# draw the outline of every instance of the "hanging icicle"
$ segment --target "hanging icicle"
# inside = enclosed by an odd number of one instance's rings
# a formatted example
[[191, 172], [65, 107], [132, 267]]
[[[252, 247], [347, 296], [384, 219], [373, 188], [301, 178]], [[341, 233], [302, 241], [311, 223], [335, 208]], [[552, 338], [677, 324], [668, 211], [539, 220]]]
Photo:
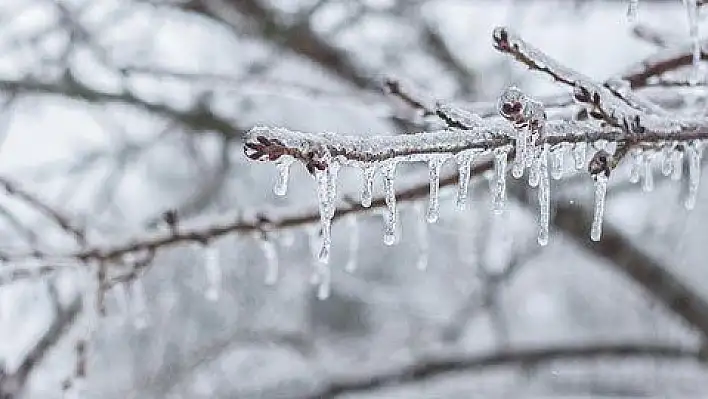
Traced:
[[320, 213], [321, 226], [322, 246], [318, 258], [320, 262], [325, 263], [329, 262], [331, 247], [331, 222], [336, 209], [336, 190], [337, 178], [340, 165], [335, 160], [330, 160], [325, 170], [316, 170], [316, 177], [318, 188], [318, 194]]
[[548, 162], [549, 146], [548, 144], [544, 144], [540, 157], [540, 163], [539, 174], [540, 179], [538, 188], [539, 212], [539, 228], [537, 240], [540, 246], [544, 246], [548, 244], [549, 236], [550, 210], [550, 182]]
[[595, 202], [594, 213], [590, 236], [593, 241], [599, 241], [601, 237], [603, 220], [605, 210], [606, 194], [608, 181], [608, 177], [604, 173], [600, 173], [594, 176], [595, 183]]
[[429, 179], [430, 189], [428, 207], [426, 215], [426, 219], [428, 223], [433, 223], [437, 221], [439, 217], [439, 196], [440, 174], [441, 169], [446, 159], [442, 157], [435, 157], [428, 162], [429, 166]]
[[470, 178], [471, 164], [474, 158], [473, 152], [466, 151], [459, 154], [456, 157], [458, 164], [459, 177], [458, 180], [458, 188], [456, 200], [456, 205], [457, 209], [462, 210], [466, 209], [467, 203], [468, 191]]
[[516, 152], [514, 161], [512, 167], [512, 175], [515, 179], [519, 179], [522, 177], [527, 164], [528, 150], [528, 133], [529, 133], [527, 128], [521, 128], [517, 129], [516, 148]]
[[493, 212], [496, 214], [500, 214], [504, 211], [506, 196], [506, 175], [507, 157], [509, 149], [508, 147], [499, 147], [494, 150], [494, 183], [492, 192], [493, 198]]
[[643, 184], [642, 188], [644, 192], [649, 192], [653, 191], [654, 187], [654, 178], [652, 164], [653, 160], [653, 156], [651, 153], [647, 153], [644, 155], [643, 176]]
[[689, 82], [693, 87], [700, 82], [701, 78], [700, 62], [701, 58], [701, 48], [698, 19], [698, 9], [697, 0], [683, 0], [687, 11], [690, 38], [692, 49], [692, 64], [693, 68], [692, 75]]
[[631, 150], [631, 166], [629, 180], [632, 183], [638, 183], [640, 180], [642, 172], [644, 165], [644, 158], [642, 150], [638, 149], [633, 149], [635, 150]]
[[561, 179], [563, 175], [564, 161], [565, 149], [564, 145], [561, 144], [550, 150], [549, 154], [551, 159], [551, 163], [550, 167], [552, 179], [556, 180]]
[[360, 238], [359, 235], [359, 224], [358, 219], [355, 213], [351, 213], [347, 218], [347, 227], [349, 239], [349, 258], [345, 267], [346, 272], [352, 273], [356, 270], [358, 262], [358, 255]]
[[395, 181], [397, 162], [395, 161], [388, 161], [383, 164], [381, 169], [383, 176], [383, 185], [385, 196], [385, 200], [387, 207], [384, 217], [384, 234], [383, 239], [385, 245], [393, 245], [397, 240], [397, 214], [395, 188]]
[[686, 155], [687, 155], [689, 173], [688, 180], [689, 178], [687, 196], [684, 204], [686, 209], [691, 210], [695, 208], [700, 183], [701, 161], [701, 142], [696, 140], [690, 143], [687, 147]]
[[205, 299], [212, 301], [217, 301], [220, 295], [222, 284], [222, 275], [220, 250], [214, 244], [203, 249], [204, 265], [206, 281]]
[[671, 180], [675, 181], [679, 181], [683, 178], [684, 158], [684, 152], [682, 149], [676, 148], [673, 152], [672, 160], [673, 164], [672, 171]]
[[361, 194], [361, 203], [363, 207], [368, 208], [371, 206], [372, 198], [373, 186], [376, 169], [376, 165], [368, 165], [362, 168], [363, 186]]
[[584, 169], [585, 165], [586, 155], [586, 149], [587, 147], [585, 142], [579, 142], [574, 144], [573, 149], [573, 155], [575, 167], [577, 170]]
[[416, 204], [415, 207], [417, 213], [416, 218], [418, 222], [417, 229], [417, 236], [419, 255], [416, 264], [417, 269], [422, 271], [427, 269], [429, 261], [429, 243], [428, 232], [429, 228], [427, 223], [423, 218], [426, 212], [424, 206], [421, 204]]
[[666, 146], [662, 149], [661, 156], [661, 166], [662, 174], [667, 177], [673, 173], [673, 145], [671, 146]]
[[274, 186], [274, 193], [279, 196], [283, 196], [286, 195], [288, 187], [290, 169], [294, 159], [288, 156], [282, 156], [276, 163], [276, 167], [278, 175], [277, 178], [276, 183]]
[[266, 262], [266, 271], [264, 281], [266, 285], [273, 285], [277, 283], [279, 275], [279, 260], [276, 246], [274, 242], [266, 237], [258, 240]]
[[532, 158], [532, 163], [529, 172], [528, 183], [530, 187], [537, 187], [539, 183], [540, 177], [540, 151], [536, 150]]
[[638, 15], [638, 6], [639, 0], [629, 0], [627, 15], [629, 22], [632, 23], [636, 22]]

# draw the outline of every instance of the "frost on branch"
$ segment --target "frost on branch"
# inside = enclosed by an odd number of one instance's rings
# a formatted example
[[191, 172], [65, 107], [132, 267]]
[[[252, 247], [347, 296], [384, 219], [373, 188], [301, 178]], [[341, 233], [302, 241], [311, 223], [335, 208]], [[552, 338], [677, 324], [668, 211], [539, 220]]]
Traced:
[[[322, 243], [317, 256], [322, 266], [328, 262], [331, 243], [331, 224], [337, 213], [337, 175], [340, 167], [357, 167], [362, 174], [361, 207], [343, 209], [346, 213], [363, 210], [373, 205], [373, 182], [378, 175], [382, 179], [384, 195], [377, 202], [378, 206], [384, 205], [383, 240], [386, 245], [394, 245], [398, 239], [398, 214], [396, 191], [396, 175], [400, 163], [419, 162], [427, 165], [429, 184], [428, 204], [422, 218], [432, 223], [439, 218], [441, 169], [448, 160], [455, 160], [458, 172], [456, 204], [460, 210], [466, 207], [471, 171], [483, 162], [495, 173], [490, 184], [493, 212], [502, 213], [506, 197], [506, 176], [510, 161], [512, 176], [519, 179], [528, 171], [528, 185], [537, 188], [539, 207], [537, 240], [540, 245], [548, 244], [551, 209], [550, 179], [560, 179], [565, 175], [565, 154], [572, 155], [573, 170], [588, 170], [594, 182], [596, 203], [590, 235], [592, 240], [600, 240], [607, 186], [611, 173], [624, 158], [632, 158], [632, 180], [643, 180], [643, 189], [650, 192], [654, 185], [653, 164], [660, 161], [663, 174], [680, 179], [684, 157], [688, 165], [689, 185], [686, 207], [693, 208], [698, 189], [702, 140], [708, 139], [708, 118], [673, 115], [635, 92], [628, 81], [617, 79], [599, 83], [559, 63], [505, 28], [496, 28], [493, 33], [494, 47], [535, 70], [543, 72], [570, 88], [574, 100], [584, 108], [577, 118], [559, 116], [549, 120], [544, 104], [528, 96], [516, 87], [510, 87], [502, 92], [496, 103], [498, 116], [480, 116], [461, 108], [419, 99], [402, 89], [393, 81], [387, 81], [389, 91], [411, 107], [428, 116], [438, 116], [447, 128], [411, 134], [372, 137], [344, 136], [333, 133], [303, 133], [278, 127], [256, 126], [246, 136], [245, 153], [252, 160], [278, 162], [279, 174], [277, 192], [284, 192], [283, 185], [287, 178], [287, 167], [292, 160], [301, 161], [317, 181]], [[320, 298], [327, 295], [329, 270], [321, 266], [319, 275], [321, 282]], [[589, 148], [597, 149], [586, 163]], [[359, 244], [355, 239], [351, 245], [354, 250]]]

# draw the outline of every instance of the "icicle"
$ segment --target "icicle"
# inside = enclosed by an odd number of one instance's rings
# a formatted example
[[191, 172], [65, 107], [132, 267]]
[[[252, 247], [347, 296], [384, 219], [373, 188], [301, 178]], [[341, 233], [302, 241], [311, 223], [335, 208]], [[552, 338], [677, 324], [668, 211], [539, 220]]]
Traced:
[[551, 163], [551, 177], [555, 180], [562, 178], [563, 173], [564, 161], [565, 149], [562, 144], [557, 146], [557, 147], [550, 151]]
[[586, 152], [586, 142], [579, 142], [574, 144], [573, 149], [573, 156], [574, 160], [575, 168], [579, 170], [585, 168]]
[[205, 298], [211, 301], [218, 301], [222, 284], [222, 275], [220, 255], [219, 249], [215, 246], [209, 246], [203, 250], [204, 264], [207, 286], [205, 292]]
[[638, 183], [640, 179], [643, 165], [644, 165], [643, 154], [641, 150], [632, 150], [632, 162], [630, 172], [629, 181], [632, 183]]
[[445, 161], [445, 158], [436, 158], [429, 160], [429, 176], [430, 190], [428, 207], [426, 217], [428, 223], [433, 223], [437, 221], [439, 217], [439, 180], [441, 168]]
[[532, 158], [533, 162], [530, 169], [529, 174], [528, 182], [531, 187], [537, 187], [539, 183], [540, 175], [540, 154], [536, 151]]
[[456, 202], [456, 206], [460, 211], [466, 209], [470, 176], [471, 164], [473, 160], [473, 155], [470, 153], [461, 153], [457, 155], [458, 169], [459, 170], [458, 187]]
[[397, 165], [396, 161], [388, 161], [382, 166], [383, 180], [383, 185], [385, 196], [385, 201], [387, 206], [387, 210], [384, 216], [384, 236], [383, 238], [385, 245], [393, 245], [397, 239], [397, 215], [395, 189], [395, 178]]
[[627, 12], [627, 16], [630, 23], [634, 23], [637, 19], [638, 13], [638, 6], [639, 0], [629, 0], [628, 8]]
[[283, 230], [279, 235], [279, 241], [283, 248], [289, 248], [293, 246], [295, 242], [295, 236], [294, 231], [290, 230]]
[[119, 283], [114, 286], [112, 290], [116, 299], [117, 309], [118, 307], [116, 316], [120, 322], [121, 326], [125, 320], [126, 316], [130, 313], [130, 305], [129, 294], [126, 288], [125, 283]]
[[294, 161], [292, 157], [286, 156], [281, 158], [276, 164], [278, 175], [276, 183], [274, 186], [274, 193], [279, 196], [283, 196], [287, 193], [289, 178], [290, 167]]
[[267, 238], [262, 238], [264, 239], [259, 240], [260, 246], [266, 261], [266, 270], [265, 277], [264, 281], [266, 285], [272, 285], [276, 284], [279, 276], [279, 261], [276, 247], [274, 242]]
[[687, 147], [687, 152], [689, 172], [689, 180], [687, 197], [684, 204], [686, 209], [690, 210], [694, 209], [698, 193], [700, 183], [701, 161], [701, 143], [697, 140], [690, 143]]
[[550, 183], [548, 163], [549, 144], [544, 144], [540, 157], [540, 163], [539, 172], [540, 178], [538, 190], [539, 210], [540, 210], [539, 221], [539, 228], [537, 240], [540, 246], [544, 246], [548, 244], [549, 236], [550, 208]]
[[667, 177], [671, 175], [673, 171], [673, 157], [672, 159], [673, 151], [673, 146], [667, 146], [662, 149], [662, 164], [661, 166], [662, 174]]
[[345, 271], [352, 273], [356, 270], [358, 261], [359, 241], [359, 225], [358, 220], [356, 214], [353, 213], [347, 217], [347, 224], [349, 239], [349, 258], [347, 263], [345, 267]]
[[594, 214], [590, 236], [593, 241], [599, 241], [602, 233], [602, 226], [605, 207], [606, 194], [608, 179], [604, 173], [600, 173], [594, 176], [595, 182], [595, 201]]
[[320, 170], [316, 171], [316, 176], [318, 187], [318, 193], [320, 213], [321, 225], [322, 245], [318, 258], [321, 263], [328, 263], [331, 249], [331, 222], [335, 212], [336, 188], [337, 177], [339, 166], [338, 162], [331, 161], [324, 170]]
[[130, 289], [130, 300], [132, 307], [133, 324], [135, 328], [140, 330], [146, 328], [149, 323], [149, 315], [146, 302], [144, 286], [142, 280], [136, 279], [130, 283], [129, 287]]
[[512, 176], [517, 179], [520, 179], [523, 175], [527, 163], [528, 151], [528, 131], [525, 127], [517, 130], [516, 147], [515, 159], [512, 167]]
[[493, 210], [495, 214], [499, 214], [503, 213], [506, 199], [506, 172], [508, 147], [499, 147], [494, 150], [494, 165], [495, 171], [493, 193]]
[[654, 187], [654, 179], [652, 165], [653, 158], [652, 154], [648, 153], [644, 155], [643, 186], [642, 188], [644, 192], [648, 192], [653, 191]]
[[429, 259], [428, 225], [423, 218], [425, 211], [422, 204], [416, 204], [416, 209], [418, 214], [416, 220], [418, 220], [417, 234], [419, 255], [416, 264], [417, 269], [422, 271], [427, 269]]
[[692, 60], [693, 72], [689, 83], [693, 86], [697, 85], [701, 77], [700, 74], [701, 47], [698, 22], [698, 11], [697, 0], [683, 0], [687, 11], [690, 39], [692, 47]]
[[374, 165], [367, 165], [362, 169], [363, 177], [363, 187], [361, 195], [361, 203], [363, 207], [367, 208], [371, 206], [374, 179], [376, 168]]
[[673, 164], [673, 168], [671, 178], [674, 181], [678, 181], [682, 179], [683, 173], [683, 166], [684, 160], [683, 162], [684, 155], [682, 150], [674, 149], [672, 159]]

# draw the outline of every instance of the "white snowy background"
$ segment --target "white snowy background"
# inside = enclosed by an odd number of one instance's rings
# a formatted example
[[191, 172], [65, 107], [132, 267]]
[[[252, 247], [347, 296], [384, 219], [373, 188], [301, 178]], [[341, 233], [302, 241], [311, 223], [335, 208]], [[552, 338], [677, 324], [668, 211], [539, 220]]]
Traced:
[[[218, 299], [211, 296], [204, 258], [213, 253], [193, 244], [163, 249], [137, 285], [112, 289], [106, 299], [107, 315], [101, 319], [89, 348], [85, 398], [308, 398], [329, 382], [395, 370], [430, 356], [473, 354], [553, 345], [635, 341], [696, 345], [702, 336], [612, 265], [588, 252], [589, 236], [583, 242], [553, 231], [548, 247], [536, 244], [536, 209], [510, 199], [504, 217], [492, 216], [488, 183], [476, 180], [470, 191], [472, 205], [464, 213], [454, 208], [454, 188], [442, 190], [441, 217], [420, 239], [423, 217], [416, 206], [401, 204], [401, 241], [393, 248], [383, 245], [381, 214], [373, 213], [334, 223], [331, 296], [320, 301], [310, 280], [314, 264], [309, 239], [317, 225], [271, 233], [281, 273], [275, 286], [264, 285], [268, 259], [260, 236], [231, 234], [214, 242], [222, 275]], [[387, 101], [273, 43], [285, 39], [254, 33], [250, 21], [215, 1], [88, 0], [3, 0], [0, 4], [0, 90], [5, 100], [13, 95], [13, 82], [48, 82], [49, 90], [18, 85], [19, 98], [1, 111], [0, 173], [88, 228], [90, 241], [109, 246], [153, 230], [155, 217], [170, 207], [184, 210], [183, 222], [217, 219], [241, 211], [250, 214], [309, 213], [316, 209], [315, 183], [300, 164], [293, 167], [287, 197], [274, 196], [275, 166], [246, 159], [240, 139], [245, 130], [260, 123], [304, 131], [364, 135], [389, 134], [397, 129], [386, 116], [398, 111]], [[626, 2], [411, 0], [308, 0], [257, 1], [275, 12], [279, 23], [290, 24], [316, 3], [322, 3], [310, 17], [310, 29], [345, 52], [372, 83], [393, 75], [438, 99], [492, 102], [504, 87], [514, 83], [534, 97], [567, 92], [544, 76], [527, 70], [491, 48], [492, 28], [505, 24], [565, 64], [603, 81], [658, 50], [633, 35]], [[692, 360], [594, 358], [464, 370], [342, 397], [401, 398], [547, 398], [708, 398], [708, 372]], [[708, 185], [702, 185], [695, 210], [684, 210], [681, 184], [657, 175], [657, 188], [650, 194], [627, 182], [628, 171], [622, 167], [612, 178], [605, 221], [707, 299], [708, 265], [704, 246], [708, 241]], [[72, 269], [51, 278], [0, 286], [0, 365], [12, 374], [57, 317], [56, 302], [69, 307], [83, 283]], [[23, 393], [29, 398], [61, 398], [61, 382], [73, 372], [77, 327], [68, 331], [33, 370]], [[690, 42], [685, 7], [678, 1], [640, 2], [637, 22], [663, 32], [683, 44]], [[1, 195], [0, 204], [42, 237], [49, 253], [70, 254], [74, 244], [42, 216], [9, 195]], [[224, 146], [224, 133], [188, 125], [117, 95], [126, 86], [139, 100], [186, 113], [202, 105], [234, 127], [232, 141]], [[434, 27], [469, 74], [468, 88], [434, 57], [421, 39], [420, 26]], [[582, 173], [552, 183], [552, 198], [592, 209], [592, 181]], [[0, 250], [11, 253], [27, 251], [12, 223], [2, 219]], [[340, 194], [359, 198], [360, 171], [343, 169], [339, 183]], [[401, 168], [396, 184], [403, 188], [428, 179], [426, 166]], [[86, 88], [106, 96], [79, 96], [60, 83], [66, 67]], [[212, 3], [225, 23], [179, 7], [188, 3]], [[60, 9], [67, 11], [91, 35], [69, 34]], [[510, 270], [494, 288], [486, 276]], [[427, 271], [417, 270], [421, 256], [427, 256]], [[358, 268], [353, 274], [343, 270], [353, 260]], [[354, 232], [360, 248], [350, 252]]]

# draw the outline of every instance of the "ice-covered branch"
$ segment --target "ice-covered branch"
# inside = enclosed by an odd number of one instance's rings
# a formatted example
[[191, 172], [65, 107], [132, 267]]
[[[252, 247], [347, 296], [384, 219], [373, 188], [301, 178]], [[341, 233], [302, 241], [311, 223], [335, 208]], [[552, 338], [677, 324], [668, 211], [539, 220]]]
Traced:
[[396, 369], [359, 374], [348, 377], [335, 377], [317, 392], [306, 396], [308, 398], [333, 398], [341, 395], [367, 392], [425, 381], [451, 373], [472, 372], [500, 366], [526, 366], [555, 361], [577, 361], [582, 360], [643, 358], [688, 360], [703, 362], [705, 358], [704, 350], [668, 344], [654, 343], [589, 343], [533, 348], [520, 348], [486, 354], [476, 354], [452, 355], [444, 357], [424, 359]]

